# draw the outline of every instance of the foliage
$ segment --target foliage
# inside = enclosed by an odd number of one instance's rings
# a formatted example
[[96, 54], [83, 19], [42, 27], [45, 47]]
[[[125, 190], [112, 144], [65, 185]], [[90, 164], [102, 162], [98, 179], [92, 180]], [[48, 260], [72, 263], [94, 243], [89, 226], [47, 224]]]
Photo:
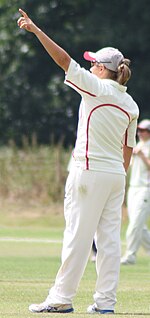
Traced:
[[[78, 105], [81, 97], [63, 84], [64, 76], [63, 72], [57, 67], [38, 42], [38, 40], [31, 34], [19, 29], [16, 23], [18, 17], [18, 0], [0, 0], [0, 47], [1, 61], [0, 84], [0, 121], [1, 143], [7, 143], [9, 139], [14, 139], [21, 146], [23, 134], [30, 139], [36, 133], [39, 143], [48, 143], [52, 141], [58, 142], [63, 136], [65, 144], [73, 144], [75, 139], [77, 120]], [[141, 118], [146, 117], [150, 117], [148, 101], [149, 95], [149, 85], [147, 78], [149, 73], [150, 25], [149, 19], [150, 3], [148, 0], [139, 1], [111, 0], [101, 1], [97, 0], [93, 3], [88, 0], [78, 0], [74, 1], [64, 0], [39, 1], [19, 0], [19, 6], [28, 12], [33, 20], [49, 35], [59, 44], [66, 49], [71, 56], [85, 67], [89, 67], [88, 63], [83, 60], [82, 55], [85, 50], [97, 50], [101, 47], [106, 46], [112, 46], [117, 47], [124, 52], [125, 56], [130, 58], [133, 62], [133, 75], [129, 85], [129, 91], [138, 103], [141, 111]]]

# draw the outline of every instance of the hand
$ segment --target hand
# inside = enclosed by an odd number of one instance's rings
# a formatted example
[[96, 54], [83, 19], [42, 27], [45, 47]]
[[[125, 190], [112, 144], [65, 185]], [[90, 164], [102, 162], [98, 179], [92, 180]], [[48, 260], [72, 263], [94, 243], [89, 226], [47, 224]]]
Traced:
[[138, 146], [134, 148], [133, 153], [133, 154], [138, 156], [142, 158], [143, 158], [144, 155], [143, 152], [140, 147], [138, 147]]
[[141, 147], [142, 146], [138, 145], [134, 147], [133, 152], [134, 155], [138, 155], [141, 151]]
[[17, 22], [19, 27], [24, 29], [30, 32], [37, 33], [35, 32], [39, 29], [38, 28], [32, 21], [25, 12], [21, 9], [19, 9], [19, 11], [22, 15], [23, 16], [19, 18]]

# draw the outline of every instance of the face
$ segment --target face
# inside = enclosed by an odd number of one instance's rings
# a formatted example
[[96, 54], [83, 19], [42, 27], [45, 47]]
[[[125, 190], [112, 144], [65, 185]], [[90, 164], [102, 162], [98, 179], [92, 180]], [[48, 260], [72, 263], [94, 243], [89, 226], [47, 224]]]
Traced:
[[144, 141], [146, 141], [150, 139], [150, 131], [146, 129], [139, 129], [138, 128], [137, 133], [139, 140]]

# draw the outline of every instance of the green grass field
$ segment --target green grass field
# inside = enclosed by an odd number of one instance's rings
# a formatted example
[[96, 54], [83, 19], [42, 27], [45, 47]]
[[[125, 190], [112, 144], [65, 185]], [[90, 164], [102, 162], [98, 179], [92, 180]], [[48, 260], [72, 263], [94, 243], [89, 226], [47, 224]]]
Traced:
[[[47, 295], [49, 287], [53, 284], [56, 272], [60, 264], [60, 256], [62, 243], [64, 221], [62, 216], [58, 215], [45, 215], [34, 218], [30, 216], [30, 218], [26, 216], [18, 217], [13, 214], [8, 216], [0, 214], [1, 225], [0, 230], [0, 293], [1, 297], [0, 306], [0, 317], [15, 318], [48, 317], [51, 315], [58, 318], [63, 315], [57, 314], [33, 314], [28, 311], [28, 307], [30, 303], [43, 301]], [[143, 249], [138, 252], [138, 260], [137, 265], [121, 267], [121, 271], [117, 297], [118, 301], [115, 309], [117, 317], [150, 317], [150, 258], [144, 254]], [[87, 306], [93, 302], [92, 297], [94, 290], [96, 274], [95, 271], [95, 264], [89, 260], [86, 270], [79, 287], [78, 292], [74, 300], [75, 313], [73, 315], [80, 318], [87, 317], [86, 310]], [[122, 241], [124, 236], [126, 225], [122, 225]], [[67, 314], [68, 318], [73, 314]], [[124, 240], [123, 242], [123, 250], [124, 248]], [[64, 318], [67, 315], [63, 314]]]

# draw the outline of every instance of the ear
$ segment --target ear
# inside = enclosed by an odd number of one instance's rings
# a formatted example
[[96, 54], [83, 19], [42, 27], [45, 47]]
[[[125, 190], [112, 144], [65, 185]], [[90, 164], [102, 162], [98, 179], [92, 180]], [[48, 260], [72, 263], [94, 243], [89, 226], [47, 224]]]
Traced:
[[99, 67], [100, 74], [101, 73], [103, 73], [105, 71], [106, 67], [105, 68], [104, 64], [100, 64]]

